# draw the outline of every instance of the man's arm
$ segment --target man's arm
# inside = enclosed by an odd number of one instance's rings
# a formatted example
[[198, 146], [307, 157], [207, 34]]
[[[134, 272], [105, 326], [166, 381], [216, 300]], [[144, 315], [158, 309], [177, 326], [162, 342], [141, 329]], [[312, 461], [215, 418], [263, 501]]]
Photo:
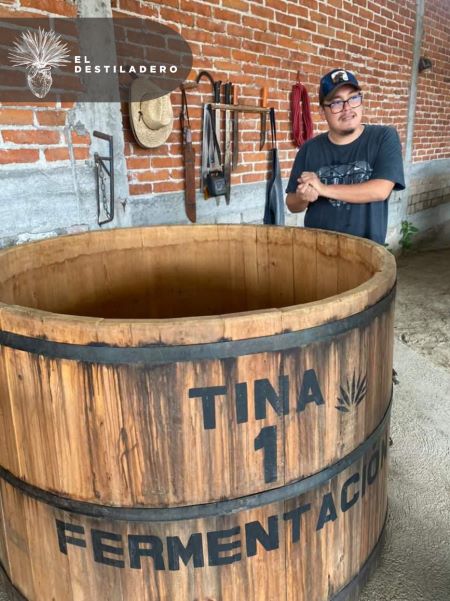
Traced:
[[306, 183], [300, 183], [297, 187], [296, 192], [287, 193], [286, 198], [286, 204], [289, 210], [294, 213], [303, 212], [307, 207], [310, 202], [316, 201], [319, 195], [315, 189], [310, 185]]
[[330, 199], [339, 200], [355, 204], [382, 201], [388, 198], [394, 186], [394, 182], [383, 179], [375, 179], [360, 183], [354, 184], [334, 184], [326, 185], [321, 182], [316, 174], [312, 172], [302, 172], [300, 179], [303, 183], [308, 184], [314, 188], [319, 195]]

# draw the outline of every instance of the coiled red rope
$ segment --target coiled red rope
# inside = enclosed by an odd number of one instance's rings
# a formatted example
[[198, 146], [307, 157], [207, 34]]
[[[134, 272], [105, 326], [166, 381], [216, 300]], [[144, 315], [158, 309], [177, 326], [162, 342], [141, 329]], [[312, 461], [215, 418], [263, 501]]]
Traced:
[[305, 86], [298, 81], [292, 88], [291, 99], [292, 133], [295, 142], [298, 148], [306, 141], [313, 136], [313, 126], [308, 93]]

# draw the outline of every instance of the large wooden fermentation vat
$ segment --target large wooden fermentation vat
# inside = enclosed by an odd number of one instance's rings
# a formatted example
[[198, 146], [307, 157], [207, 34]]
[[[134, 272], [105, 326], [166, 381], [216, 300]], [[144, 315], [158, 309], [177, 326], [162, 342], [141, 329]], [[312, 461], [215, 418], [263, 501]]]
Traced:
[[1, 251], [0, 263], [0, 561], [14, 590], [29, 601], [318, 601], [347, 599], [356, 591], [376, 555], [386, 515], [387, 445], [392, 382], [393, 311], [395, 260], [384, 248], [366, 240], [317, 230], [255, 226], [172, 226], [104, 231], [59, 238]]

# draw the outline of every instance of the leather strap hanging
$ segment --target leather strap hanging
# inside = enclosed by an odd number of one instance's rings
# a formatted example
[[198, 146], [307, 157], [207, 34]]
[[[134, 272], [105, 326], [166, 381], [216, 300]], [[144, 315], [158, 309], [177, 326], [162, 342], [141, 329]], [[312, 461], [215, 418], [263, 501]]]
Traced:
[[192, 223], [196, 222], [196, 202], [195, 179], [195, 151], [192, 145], [192, 134], [189, 117], [186, 93], [182, 87], [182, 109], [180, 115], [180, 122], [182, 134], [182, 141], [184, 158], [185, 176], [185, 208], [186, 214]]
[[213, 196], [217, 197], [225, 193], [225, 180], [221, 163], [221, 154], [214, 128], [214, 123], [211, 106], [209, 105], [204, 105], [203, 116], [202, 153], [201, 184], [205, 199]]

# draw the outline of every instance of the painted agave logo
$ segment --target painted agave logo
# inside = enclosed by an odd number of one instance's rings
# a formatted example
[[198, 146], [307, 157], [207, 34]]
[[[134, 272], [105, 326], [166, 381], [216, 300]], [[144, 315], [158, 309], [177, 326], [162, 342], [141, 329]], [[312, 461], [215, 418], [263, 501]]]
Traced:
[[20, 39], [14, 42], [14, 48], [9, 54], [10, 62], [16, 66], [25, 66], [27, 73], [27, 83], [30, 90], [37, 98], [44, 98], [51, 89], [52, 81], [51, 69], [59, 67], [64, 64], [70, 62], [68, 59], [69, 54], [67, 45], [61, 41], [61, 36], [52, 31], [46, 31], [39, 27], [39, 32], [23, 32]]
[[345, 386], [340, 386], [340, 395], [337, 399], [339, 405], [336, 406], [336, 409], [342, 412], [349, 412], [356, 408], [362, 401], [366, 395], [367, 391], [367, 374], [363, 378], [361, 374], [356, 379], [356, 375], [354, 372], [351, 384], [348, 378]]

